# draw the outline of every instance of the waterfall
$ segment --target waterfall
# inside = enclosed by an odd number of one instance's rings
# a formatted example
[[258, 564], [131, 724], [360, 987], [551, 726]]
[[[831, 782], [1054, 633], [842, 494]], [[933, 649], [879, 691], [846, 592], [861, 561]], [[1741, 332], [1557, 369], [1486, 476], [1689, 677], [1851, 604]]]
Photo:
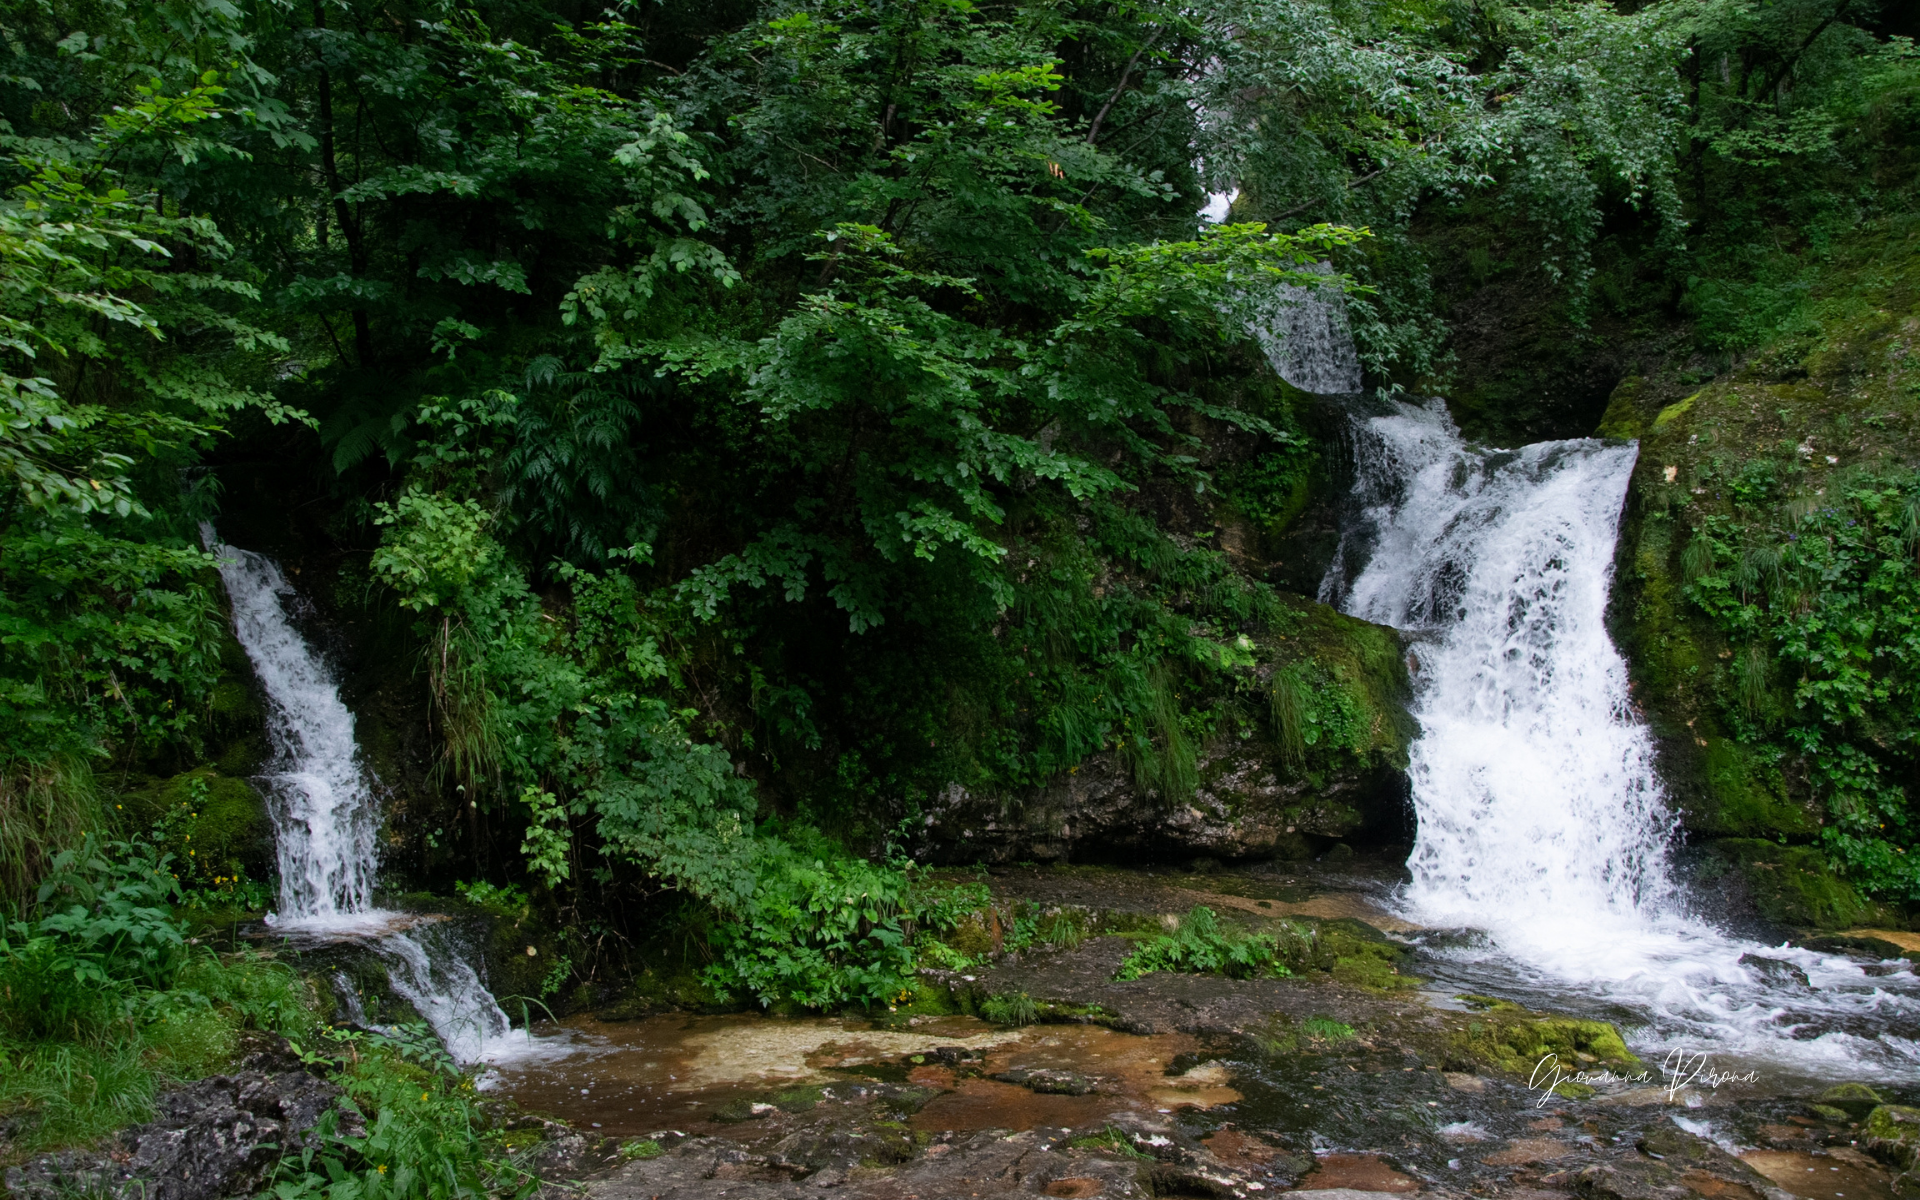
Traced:
[[229, 594], [235, 635], [251, 660], [267, 698], [266, 726], [273, 754], [262, 779], [275, 832], [280, 904], [268, 923], [287, 928], [329, 928], [370, 911], [376, 859], [376, 807], [354, 737], [352, 714], [340, 700], [334, 679], [290, 623], [284, 603], [295, 595], [274, 562], [262, 556], [215, 543], [211, 526], [202, 525], [202, 537], [218, 557], [218, 567]]
[[[1353, 615], [1405, 631], [1420, 734], [1410, 751], [1409, 773], [1419, 827], [1400, 901], [1408, 918], [1431, 928], [1471, 928], [1486, 936], [1435, 954], [1475, 991], [1504, 990], [1543, 1005], [1635, 1014], [1629, 1040], [1654, 1065], [1671, 1051], [1712, 1055], [1717, 1070], [1753, 1069], [1811, 1079], [1905, 1079], [1920, 1068], [1920, 981], [1909, 974], [1872, 974], [1849, 958], [1731, 938], [1689, 912], [1668, 855], [1677, 824], [1664, 803], [1651, 737], [1632, 706], [1625, 663], [1604, 627], [1618, 522], [1638, 447], [1581, 438], [1502, 450], [1468, 445], [1441, 403], [1383, 403], [1368, 413], [1356, 398], [1351, 409], [1355, 474], [1346, 529], [1320, 596]], [[1326, 369], [1319, 359], [1339, 347], [1320, 342], [1282, 357], [1291, 325], [1268, 346], [1276, 364], [1313, 364], [1301, 375], [1344, 390], [1359, 368]], [[1805, 972], [1802, 986], [1781, 960]]]
[[[1360, 392], [1363, 383], [1342, 294], [1335, 288], [1280, 285], [1259, 306], [1259, 315], [1249, 329], [1281, 377], [1303, 391], [1322, 394], [1350, 394]], [[1331, 263], [1320, 262], [1304, 269], [1315, 273], [1331, 274]]]
[[[201, 524], [202, 540], [213, 554], [229, 596], [235, 634], [250, 659], [267, 699], [266, 727], [273, 754], [261, 779], [275, 836], [280, 881], [277, 910], [266, 921], [278, 932], [364, 936], [388, 965], [390, 987], [424, 1017], [457, 1062], [471, 1064], [525, 1056], [535, 1044], [528, 1033], [516, 1030], [437, 918], [422, 920], [372, 907], [372, 891], [377, 868], [378, 806], [354, 736], [353, 714], [341, 700], [333, 674], [293, 626], [287, 609], [297, 596], [272, 559], [220, 543], [211, 525]], [[548, 1038], [539, 1045], [542, 1052], [558, 1049], [560, 1044]]]
[[[1606, 921], [1665, 908], [1673, 896], [1665, 850], [1673, 829], [1654, 770], [1652, 740], [1631, 711], [1626, 668], [1604, 628], [1617, 519], [1637, 453], [1633, 446], [1589, 440], [1541, 443], [1512, 452], [1481, 452], [1462, 443], [1443, 406], [1436, 404], [1369, 419], [1358, 433], [1357, 490], [1371, 500], [1356, 523], [1373, 548], [1365, 567], [1335, 600], [1350, 614], [1412, 633], [1418, 640], [1411, 656], [1422, 736], [1411, 749], [1409, 769], [1421, 821], [1407, 898], [1432, 924], [1474, 924], [1506, 911], [1547, 920], [1563, 936], [1568, 914]], [[1338, 593], [1341, 578], [1330, 573], [1328, 593]]]

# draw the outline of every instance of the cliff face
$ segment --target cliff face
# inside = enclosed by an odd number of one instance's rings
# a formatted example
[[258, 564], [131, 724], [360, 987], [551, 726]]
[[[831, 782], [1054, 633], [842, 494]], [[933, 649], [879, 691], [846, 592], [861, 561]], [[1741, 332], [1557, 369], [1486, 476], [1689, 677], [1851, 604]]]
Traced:
[[1620, 542], [1615, 597], [1616, 634], [1632, 665], [1635, 698], [1659, 739], [1668, 791], [1691, 839], [1704, 849], [1707, 876], [1749, 896], [1764, 916], [1786, 924], [1830, 927], [1903, 918], [1863, 895], [1867, 888], [1892, 901], [1912, 897], [1910, 854], [1920, 712], [1914, 705], [1915, 518], [1920, 515], [1920, 366], [1911, 353], [1920, 325], [1920, 244], [1905, 227], [1868, 229], [1826, 271], [1797, 329], [1709, 380], [1675, 367], [1629, 377], [1614, 390], [1599, 434], [1641, 439]]

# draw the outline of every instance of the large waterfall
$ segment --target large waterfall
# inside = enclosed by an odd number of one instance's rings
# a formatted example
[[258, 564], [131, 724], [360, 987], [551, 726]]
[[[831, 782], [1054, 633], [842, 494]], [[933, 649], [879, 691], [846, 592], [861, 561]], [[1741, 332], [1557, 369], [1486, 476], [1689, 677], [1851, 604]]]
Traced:
[[275, 835], [279, 884], [278, 910], [266, 919], [277, 932], [365, 937], [388, 966], [390, 986], [426, 1019], [457, 1062], [494, 1062], [526, 1052], [532, 1040], [516, 1030], [449, 936], [444, 922], [374, 908], [372, 895], [377, 865], [378, 810], [370, 777], [355, 741], [353, 716], [341, 699], [332, 673], [294, 626], [287, 611], [296, 594], [272, 559], [219, 543], [211, 525], [201, 525], [202, 539], [215, 557], [230, 600], [236, 637], [249, 656], [267, 699], [267, 728], [273, 756], [261, 778]]
[[[1430, 928], [1468, 928], [1485, 936], [1443, 953], [1463, 978], [1544, 998], [1558, 997], [1639, 1016], [1630, 1037], [1642, 1052], [1709, 1053], [1726, 1069], [1760, 1068], [1816, 1077], [1909, 1078], [1920, 1065], [1920, 983], [1911, 975], [1871, 976], [1852, 959], [1731, 938], [1689, 912], [1668, 860], [1676, 825], [1664, 804], [1650, 736], [1633, 709], [1626, 668], [1604, 626], [1619, 519], [1637, 447], [1582, 438], [1497, 451], [1465, 443], [1442, 403], [1368, 402], [1350, 397], [1355, 480], [1343, 542], [1322, 586], [1322, 598], [1359, 617], [1405, 630], [1421, 733], [1409, 756], [1418, 832], [1401, 901], [1410, 918]], [[1357, 364], [1342, 371], [1319, 361], [1343, 347], [1317, 335], [1281, 354], [1292, 326], [1345, 332], [1344, 322], [1295, 316], [1267, 349], [1287, 377], [1358, 381]], [[1334, 306], [1338, 296], [1322, 292], [1305, 301]]]

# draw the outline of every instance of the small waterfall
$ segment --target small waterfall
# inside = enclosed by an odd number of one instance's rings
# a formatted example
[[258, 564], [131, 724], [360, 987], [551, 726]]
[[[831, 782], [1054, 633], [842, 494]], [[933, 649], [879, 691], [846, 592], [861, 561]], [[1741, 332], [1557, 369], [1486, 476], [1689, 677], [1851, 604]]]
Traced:
[[376, 861], [376, 807], [354, 737], [352, 714], [340, 700], [335, 682], [289, 621], [285, 603], [295, 595], [274, 562], [262, 556], [217, 543], [211, 526], [202, 525], [202, 538], [218, 556], [218, 567], [229, 594], [236, 636], [249, 656], [268, 699], [266, 721], [273, 756], [262, 779], [276, 833], [280, 911], [269, 915], [269, 923], [290, 928], [334, 926], [344, 917], [369, 912]]
[[[1407, 632], [1420, 736], [1409, 755], [1419, 829], [1402, 901], [1410, 918], [1430, 927], [1477, 928], [1488, 940], [1439, 955], [1464, 991], [1506, 991], [1545, 1007], [1627, 1008], [1645, 1021], [1628, 1038], [1652, 1065], [1671, 1051], [1712, 1055], [1716, 1068], [1812, 1079], [1908, 1079], [1920, 1068], [1920, 981], [1909, 974], [1872, 974], [1848, 958], [1730, 938], [1689, 913], [1670, 869], [1668, 847], [1676, 830], [1656, 774], [1652, 740], [1631, 705], [1626, 667], [1604, 627], [1618, 523], [1637, 447], [1581, 438], [1500, 451], [1468, 445], [1438, 400], [1353, 413], [1355, 480], [1343, 542], [1322, 586], [1322, 598], [1348, 612]], [[1812, 986], [1801, 986], [1779, 962], [1798, 967]]]
[[469, 1063], [501, 1058], [501, 1048], [526, 1044], [529, 1036], [514, 1030], [506, 1014], [449, 937], [443, 922], [384, 937], [375, 947], [389, 966], [389, 986], [426, 1019], [456, 1062]]
[[[457, 1062], [469, 1064], [524, 1056], [535, 1044], [527, 1031], [516, 1031], [437, 918], [421, 920], [371, 906], [377, 864], [378, 806], [353, 733], [353, 716], [341, 700], [334, 676], [292, 625], [287, 609], [296, 595], [272, 559], [220, 543], [211, 525], [201, 524], [202, 541], [215, 556], [230, 599], [236, 636], [249, 656], [268, 700], [267, 729], [273, 754], [262, 780], [274, 829], [280, 882], [278, 911], [267, 916], [268, 924], [282, 932], [365, 936], [389, 967], [389, 985], [424, 1017]], [[348, 982], [342, 998], [357, 1024], [366, 1019]], [[539, 1050], [559, 1048], [551, 1038]]]
[[[1281, 285], [1259, 306], [1259, 315], [1249, 328], [1279, 375], [1302, 391], [1321, 394], [1350, 394], [1360, 392], [1363, 381], [1341, 291], [1332, 287]], [[1331, 274], [1331, 264], [1323, 261], [1305, 269], [1316, 273]]]

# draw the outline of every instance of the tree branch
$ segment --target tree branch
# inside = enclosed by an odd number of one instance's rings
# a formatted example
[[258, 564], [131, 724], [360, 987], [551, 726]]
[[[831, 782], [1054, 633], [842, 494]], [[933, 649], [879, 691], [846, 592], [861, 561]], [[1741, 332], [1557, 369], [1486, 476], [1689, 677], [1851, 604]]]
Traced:
[[1131, 74], [1141, 57], [1155, 45], [1164, 31], [1164, 26], [1154, 32], [1153, 36], [1137, 50], [1129, 60], [1122, 72], [1115, 89], [1092, 120], [1085, 140], [1088, 145], [1094, 144], [1103, 121], [1128, 85]]

